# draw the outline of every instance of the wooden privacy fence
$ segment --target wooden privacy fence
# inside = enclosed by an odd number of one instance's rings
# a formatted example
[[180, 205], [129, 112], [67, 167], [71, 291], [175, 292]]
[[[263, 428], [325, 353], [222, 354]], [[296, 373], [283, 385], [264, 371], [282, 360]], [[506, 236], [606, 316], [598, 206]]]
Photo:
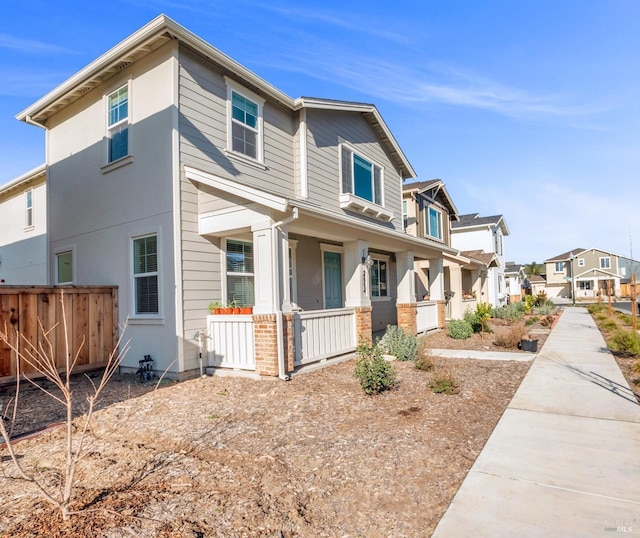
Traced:
[[[61, 298], [63, 298], [72, 358], [80, 348], [77, 371], [103, 367], [117, 343], [118, 332], [117, 287], [96, 286], [76, 287], [52, 286], [34, 287], [0, 286], [0, 332], [7, 332], [12, 343], [19, 342], [19, 347], [22, 351], [25, 345], [21, 338], [17, 340], [16, 330], [34, 346], [47, 345], [40, 322], [45, 333], [55, 326], [48, 336], [58, 368], [64, 369], [65, 364], [65, 340]], [[5, 342], [0, 342], [0, 383], [10, 381], [17, 373], [16, 354]], [[26, 375], [34, 374], [34, 368], [21, 361], [20, 372]]]

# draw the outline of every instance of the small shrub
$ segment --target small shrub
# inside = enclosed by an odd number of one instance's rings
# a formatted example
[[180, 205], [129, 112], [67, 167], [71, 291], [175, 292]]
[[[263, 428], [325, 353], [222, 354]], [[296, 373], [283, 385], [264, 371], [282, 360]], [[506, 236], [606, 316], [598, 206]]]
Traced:
[[417, 356], [415, 360], [415, 367], [421, 370], [426, 371], [433, 369], [434, 365], [434, 360], [430, 350], [427, 343], [427, 339], [425, 335], [418, 337], [418, 349]]
[[590, 314], [593, 315], [601, 313], [607, 309], [606, 305], [600, 304], [592, 304], [588, 306], [587, 305], [587, 309]]
[[385, 334], [380, 342], [380, 346], [387, 354], [395, 356], [398, 360], [405, 361], [415, 360], [418, 349], [418, 340], [416, 336], [405, 334], [404, 330], [400, 327], [392, 325], [388, 325]]
[[546, 315], [540, 322], [542, 326], [547, 327], [551, 327], [556, 319], [551, 315]]
[[551, 315], [556, 307], [552, 304], [546, 303], [535, 309], [535, 313], [542, 316]]
[[371, 343], [361, 340], [356, 349], [357, 358], [353, 376], [358, 379], [361, 387], [365, 393], [369, 395], [376, 394], [393, 388], [396, 384], [396, 372], [392, 365], [383, 358], [383, 353], [381, 347], [376, 343]]
[[511, 303], [508, 305], [498, 308], [492, 310], [491, 316], [498, 319], [502, 319], [511, 322], [519, 321], [523, 318], [526, 308], [526, 304], [523, 302], [519, 302], [515, 303]]
[[537, 316], [535, 316], [526, 320], [525, 321], [525, 326], [529, 326], [534, 324], [540, 320], [541, 319]]
[[496, 336], [494, 340], [494, 345], [505, 348], [517, 348], [520, 341], [524, 338], [526, 334], [526, 328], [522, 325], [518, 324], [510, 327], [505, 333]]
[[617, 312], [617, 316], [620, 321], [625, 325], [630, 326], [632, 326], [633, 322], [632, 316], [621, 312]]
[[451, 370], [446, 368], [439, 368], [434, 371], [429, 382], [429, 387], [435, 394], [445, 394], [452, 395], [460, 392], [460, 383]]
[[535, 306], [539, 307], [544, 305], [547, 303], [548, 299], [547, 295], [544, 291], [540, 291], [535, 298]]
[[618, 325], [615, 320], [611, 319], [603, 319], [600, 324], [600, 328], [606, 331], [615, 331], [618, 327]]
[[530, 313], [532, 310], [536, 305], [536, 297], [535, 297], [531, 295], [526, 295], [525, 298], [525, 313]]
[[609, 347], [612, 351], [622, 353], [629, 355], [640, 355], [640, 335], [636, 332], [620, 329], [609, 339]]
[[473, 328], [469, 322], [463, 319], [459, 320], [453, 320], [449, 322], [447, 329], [447, 335], [455, 339], [466, 339], [470, 337], [473, 333]]
[[482, 326], [477, 317], [475, 312], [467, 310], [464, 315], [464, 320], [468, 322], [471, 326], [474, 333], [478, 333], [482, 331]]

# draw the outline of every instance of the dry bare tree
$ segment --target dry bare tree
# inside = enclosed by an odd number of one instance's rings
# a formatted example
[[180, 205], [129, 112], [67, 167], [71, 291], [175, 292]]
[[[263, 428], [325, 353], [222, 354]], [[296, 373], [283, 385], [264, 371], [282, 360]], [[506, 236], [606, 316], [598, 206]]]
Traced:
[[[4, 422], [4, 417], [0, 417], [0, 433], [5, 441], [10, 458], [20, 477], [34, 486], [43, 498], [59, 510], [64, 520], [68, 520], [70, 516], [79, 512], [70, 510], [77, 466], [83, 457], [87, 435], [93, 416], [95, 405], [105, 387], [117, 371], [120, 364], [129, 349], [129, 341], [123, 344], [122, 340], [126, 328], [126, 324], [120, 329], [120, 336], [109, 356], [98, 384], [87, 376], [93, 387], [93, 391], [87, 398], [88, 408], [74, 436], [73, 415], [73, 406], [74, 398], [71, 386], [71, 377], [85, 342], [85, 336], [76, 351], [72, 350], [68, 328], [64, 302], [64, 292], [60, 297], [62, 308], [62, 329], [64, 333], [65, 360], [64, 368], [58, 369], [51, 336], [58, 324], [46, 330], [38, 318], [38, 322], [42, 337], [36, 344], [32, 343], [17, 330], [13, 340], [5, 325], [4, 332], [0, 331], [0, 341], [12, 350], [17, 362], [16, 371], [16, 392], [11, 404], [13, 409], [8, 429]], [[14, 449], [11, 439], [14, 424], [19, 408], [21, 363], [29, 365], [35, 372], [38, 377], [43, 377], [54, 385], [60, 391], [60, 395], [42, 386], [27, 376], [21, 376], [66, 409], [66, 417], [64, 424], [66, 428], [65, 461], [61, 470], [61, 482], [54, 487], [47, 486], [44, 480], [31, 474], [20, 461]]]

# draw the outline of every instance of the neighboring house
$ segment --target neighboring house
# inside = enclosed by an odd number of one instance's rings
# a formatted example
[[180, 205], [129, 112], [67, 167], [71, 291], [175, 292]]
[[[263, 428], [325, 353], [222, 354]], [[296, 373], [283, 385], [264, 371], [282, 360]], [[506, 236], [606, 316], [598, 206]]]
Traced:
[[500, 215], [481, 217], [478, 213], [459, 215], [459, 221], [452, 223], [452, 246], [462, 251], [479, 249], [495, 256], [495, 266], [488, 268], [488, 295], [485, 300], [495, 307], [504, 306], [507, 302], [508, 291], [506, 285], [504, 272], [505, 268], [504, 237], [510, 235], [504, 216]]
[[542, 292], [546, 293], [546, 279], [541, 275], [532, 274], [527, 278], [525, 283], [526, 293], [531, 295], [535, 297]]
[[[416, 261], [416, 288], [418, 296], [427, 299], [445, 300], [447, 319], [461, 319], [467, 310], [475, 310], [478, 301], [486, 300], [488, 289], [486, 284], [489, 267], [495, 267], [495, 256], [479, 251], [445, 253], [441, 256], [430, 259]], [[421, 182], [405, 182], [403, 186], [403, 225], [406, 232], [411, 235], [439, 242], [448, 247], [452, 247], [452, 223], [459, 221], [458, 212], [442, 180], [435, 179]]]
[[[168, 369], [175, 377], [199, 371], [199, 343], [205, 346], [211, 366], [284, 377], [295, 367], [354, 351], [359, 338], [396, 323], [412, 333], [444, 325], [444, 300], [416, 301], [414, 263], [437, 259], [429, 279], [443, 281], [442, 256], [457, 253], [441, 240], [412, 237], [403, 230], [401, 187], [403, 180], [416, 174], [374, 105], [303, 97], [294, 100], [169, 18], [159, 16], [18, 115], [20, 120], [46, 128], [51, 267], [71, 256], [73, 285], [118, 285], [120, 321], [128, 320], [127, 336], [132, 344], [124, 365], [134, 369], [145, 355], [151, 355], [158, 370]], [[253, 315], [207, 316], [209, 302], [232, 302], [253, 307]], [[59, 275], [51, 269], [49, 281], [57, 284]]]
[[595, 248], [585, 249], [577, 248], [549, 259], [545, 261], [546, 271], [546, 292], [549, 297], [562, 297], [569, 298], [573, 297], [572, 290], [574, 290], [576, 299], [592, 298], [609, 294], [618, 297], [631, 294], [628, 288], [631, 275], [640, 276], [640, 262], [633, 259]]
[[523, 289], [525, 286], [525, 282], [526, 276], [524, 266], [513, 262], [506, 262], [504, 272], [508, 297], [510, 302], [516, 302], [522, 300]]
[[0, 285], [42, 285], [47, 283], [47, 217], [46, 194], [46, 167], [42, 165], [0, 187]]

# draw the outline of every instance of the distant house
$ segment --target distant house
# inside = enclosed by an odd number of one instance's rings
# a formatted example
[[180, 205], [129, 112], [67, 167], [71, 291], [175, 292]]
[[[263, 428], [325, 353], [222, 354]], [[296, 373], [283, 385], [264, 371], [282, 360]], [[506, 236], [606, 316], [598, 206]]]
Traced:
[[[371, 339], [372, 332], [396, 323], [413, 334], [444, 325], [444, 257], [456, 257], [458, 251], [449, 245], [443, 212], [431, 217], [428, 236], [407, 235], [403, 225], [402, 182], [416, 174], [375, 105], [313, 98], [291, 98], [169, 18], [159, 16], [19, 114], [19, 118], [47, 131], [48, 248], [50, 268], [68, 267], [67, 271], [49, 270], [50, 284], [118, 285], [120, 322], [128, 317], [131, 348], [124, 366], [134, 369], [145, 355], [151, 355], [157, 368], [178, 377], [197, 373], [201, 343], [209, 366], [283, 378], [303, 365], [353, 352], [360, 338]], [[435, 295], [428, 301], [416, 298], [416, 265], [429, 261], [428, 287]], [[209, 315], [209, 303], [229, 303], [254, 309], [247, 315]], [[453, 204], [441, 195], [434, 195], [440, 207], [455, 214]]]
[[546, 272], [546, 292], [549, 297], [560, 297], [571, 298], [574, 291], [576, 299], [594, 298], [598, 296], [610, 295], [618, 297], [630, 295], [629, 282], [632, 274], [640, 277], [640, 262], [633, 259], [595, 248], [585, 249], [577, 248], [545, 260]]
[[508, 297], [510, 302], [516, 302], [522, 299], [524, 284], [526, 277], [524, 266], [513, 262], [506, 262], [504, 272]]
[[534, 274], [527, 277], [525, 286], [528, 294], [533, 295], [534, 297], [538, 295], [542, 292], [546, 293], [546, 279], [541, 275], [536, 275]]
[[46, 168], [43, 164], [0, 187], [0, 284], [9, 285], [40, 285], [48, 283], [47, 241]]
[[479, 249], [495, 256], [495, 264], [488, 269], [488, 295], [485, 300], [495, 307], [504, 306], [507, 302], [508, 293], [505, 278], [505, 261], [504, 238], [510, 234], [505, 219], [502, 215], [482, 217], [478, 213], [459, 215], [459, 220], [452, 223], [452, 246], [462, 251], [475, 250]]
[[403, 186], [403, 227], [408, 234], [440, 243], [450, 249], [430, 259], [415, 260], [416, 278], [416, 290], [419, 298], [445, 301], [445, 314], [447, 319], [461, 319], [467, 310], [475, 310], [478, 301], [486, 301], [488, 296], [487, 276], [488, 269], [496, 266], [495, 256], [479, 250], [460, 252], [452, 250], [452, 228], [459, 219], [457, 210], [442, 179], [406, 182]]

